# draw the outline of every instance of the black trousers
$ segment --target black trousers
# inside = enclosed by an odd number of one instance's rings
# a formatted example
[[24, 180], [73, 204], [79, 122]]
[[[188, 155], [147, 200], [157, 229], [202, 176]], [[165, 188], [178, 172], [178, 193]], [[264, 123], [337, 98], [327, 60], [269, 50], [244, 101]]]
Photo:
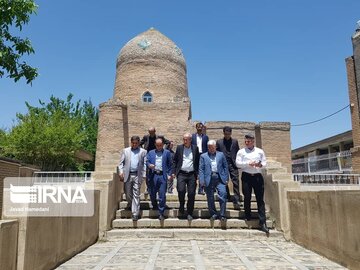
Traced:
[[180, 211], [184, 211], [185, 199], [185, 195], [187, 191], [187, 194], [188, 199], [187, 202], [187, 212], [190, 216], [191, 215], [193, 214], [195, 198], [196, 190], [196, 178], [194, 173], [187, 173], [179, 172], [178, 176], [177, 177], [177, 186], [178, 196], [180, 204]]
[[[239, 180], [239, 172], [237, 167], [233, 164], [228, 162], [228, 168], [231, 181], [232, 181], [234, 194], [233, 198], [233, 202], [236, 203], [240, 201], [240, 197]], [[230, 200], [230, 193], [228, 185], [227, 184], [226, 188], [228, 199], [229, 202]]]
[[242, 181], [242, 189], [244, 196], [244, 200], [245, 216], [247, 217], [251, 217], [251, 203], [252, 189], [254, 189], [254, 191], [256, 198], [258, 211], [259, 221], [260, 226], [266, 222], [265, 209], [265, 204], [263, 199], [264, 195], [264, 181], [263, 177], [261, 173], [253, 174], [254, 175], [244, 172], [243, 172], [241, 177]]

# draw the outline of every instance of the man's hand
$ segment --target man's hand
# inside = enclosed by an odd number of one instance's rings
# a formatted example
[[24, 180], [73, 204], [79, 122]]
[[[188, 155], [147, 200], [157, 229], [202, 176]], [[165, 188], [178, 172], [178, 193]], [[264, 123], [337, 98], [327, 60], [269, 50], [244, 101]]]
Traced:
[[171, 175], [169, 175], [168, 178], [169, 181], [172, 181], [173, 180], [173, 176]]
[[155, 165], [154, 164], [150, 164], [149, 167], [151, 169], [155, 169]]
[[125, 181], [124, 180], [124, 173], [119, 173], [119, 177], [121, 182]]

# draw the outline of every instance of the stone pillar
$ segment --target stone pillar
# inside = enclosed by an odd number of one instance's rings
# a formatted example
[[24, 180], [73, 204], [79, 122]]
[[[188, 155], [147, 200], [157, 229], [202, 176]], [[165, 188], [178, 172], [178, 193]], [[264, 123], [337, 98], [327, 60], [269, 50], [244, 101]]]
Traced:
[[[359, 106], [359, 102], [358, 104], [359, 95], [357, 86], [355, 68], [354, 57], [348, 57], [346, 60], [347, 75], [348, 83], [349, 98], [352, 129], [353, 142], [354, 146], [351, 150], [352, 154], [352, 163], [353, 173], [360, 173], [360, 129]], [[360, 63], [360, 58], [359, 61]]]
[[127, 107], [121, 103], [111, 100], [100, 105], [98, 134], [95, 170], [97, 172], [115, 172], [119, 161], [121, 150], [129, 145], [128, 125], [127, 116]]
[[261, 137], [256, 139], [257, 141], [261, 142], [261, 146], [265, 153], [268, 159], [272, 159], [281, 162], [282, 166], [286, 168], [290, 174], [292, 170], [291, 165], [291, 151], [290, 128], [290, 122], [262, 122], [258, 124], [259, 130], [255, 133]]

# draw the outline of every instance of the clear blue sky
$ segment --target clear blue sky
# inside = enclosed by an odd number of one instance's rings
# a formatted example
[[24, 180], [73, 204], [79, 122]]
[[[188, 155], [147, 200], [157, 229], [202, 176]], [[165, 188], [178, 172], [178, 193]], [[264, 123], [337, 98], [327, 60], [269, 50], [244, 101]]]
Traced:
[[[106, 1], [82, 0], [42, 0], [37, 2], [40, 7], [37, 14], [24, 29], [23, 34], [31, 39], [37, 54], [28, 57], [28, 62], [39, 69], [40, 75], [30, 87], [23, 80], [17, 83], [5, 78], [0, 79], [0, 128], [10, 127], [16, 118], [16, 112], [26, 112], [25, 101], [35, 105], [39, 98], [47, 102], [51, 94], [64, 99], [70, 91], [75, 95], [75, 99], [91, 99], [96, 106], [112, 97], [115, 75], [115, 62], [118, 53], [124, 44], [138, 34], [154, 27], [174, 41], [183, 51], [188, 67], [188, 84], [192, 105], [193, 119], [205, 121], [219, 120], [260, 121], [287, 121], [296, 124], [312, 121], [332, 113], [348, 104], [348, 92], [344, 59], [352, 54], [351, 36], [354, 32], [356, 23], [360, 18], [360, 0], [326, 0], [198, 1], [140, 1], [110, 0]], [[351, 129], [349, 109], [331, 118], [305, 127], [293, 127], [291, 133], [292, 147], [295, 148]]]

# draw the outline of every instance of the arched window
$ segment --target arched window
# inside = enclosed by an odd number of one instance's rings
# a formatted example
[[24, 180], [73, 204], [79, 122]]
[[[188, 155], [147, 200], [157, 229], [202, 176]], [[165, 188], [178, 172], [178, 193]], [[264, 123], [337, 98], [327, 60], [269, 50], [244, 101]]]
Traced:
[[148, 91], [147, 91], [143, 94], [142, 98], [143, 102], [149, 103], [152, 102], [152, 94]]

